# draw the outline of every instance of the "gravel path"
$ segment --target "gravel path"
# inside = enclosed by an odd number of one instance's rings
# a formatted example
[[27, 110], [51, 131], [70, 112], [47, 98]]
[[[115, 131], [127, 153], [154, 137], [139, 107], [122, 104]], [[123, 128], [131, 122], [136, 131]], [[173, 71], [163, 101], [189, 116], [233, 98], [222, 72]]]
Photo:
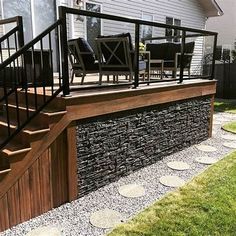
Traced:
[[[213, 137], [201, 143], [204, 144], [211, 145], [217, 148], [217, 151], [212, 153], [205, 153], [197, 149], [195, 145], [182, 151], [166, 157], [163, 160], [120, 179], [120, 180], [89, 194], [71, 203], [66, 204], [58, 208], [52, 210], [27, 222], [21, 224], [0, 234], [0, 236], [23, 236], [30, 231], [38, 227], [48, 225], [61, 229], [64, 236], [100, 236], [110, 231], [93, 227], [89, 222], [89, 218], [92, 212], [106, 208], [110, 208], [120, 212], [123, 216], [125, 220], [132, 217], [168, 192], [173, 190], [173, 188], [163, 186], [159, 182], [159, 178], [164, 175], [177, 175], [187, 181], [197, 174], [205, 170], [208, 166], [203, 164], [199, 164], [195, 160], [196, 157], [208, 155], [219, 160], [228, 153], [232, 152], [232, 149], [224, 147], [223, 143], [229, 141], [221, 139], [223, 135], [228, 133], [222, 130], [221, 129], [221, 125], [229, 121], [236, 120], [236, 114], [222, 113], [214, 114]], [[118, 188], [125, 184], [129, 184], [134, 183], [143, 185], [146, 191], [145, 196], [131, 199], [123, 197], [118, 193]], [[188, 170], [182, 171], [178, 171], [168, 168], [166, 164], [171, 161], [184, 161], [189, 164], [191, 168]]]

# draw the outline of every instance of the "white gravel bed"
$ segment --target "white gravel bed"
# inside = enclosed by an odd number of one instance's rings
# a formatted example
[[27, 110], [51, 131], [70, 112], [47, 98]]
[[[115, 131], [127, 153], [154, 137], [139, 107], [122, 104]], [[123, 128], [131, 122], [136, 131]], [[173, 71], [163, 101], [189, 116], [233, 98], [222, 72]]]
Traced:
[[[202, 144], [210, 145], [217, 148], [217, 152], [207, 153], [200, 151], [194, 146], [174, 154], [166, 157], [161, 161], [133, 173], [128, 176], [122, 178], [118, 181], [110, 184], [77, 200], [52, 210], [40, 216], [16, 226], [4, 232], [0, 233], [0, 236], [21, 236], [38, 227], [45, 226], [49, 226], [56, 227], [62, 230], [64, 236], [100, 236], [105, 234], [111, 230], [105, 230], [94, 227], [89, 223], [89, 220], [91, 213], [105, 208], [109, 208], [118, 211], [124, 216], [124, 220], [129, 219], [157, 200], [168, 192], [173, 190], [175, 188], [166, 187], [159, 183], [160, 177], [164, 175], [176, 175], [188, 181], [196, 175], [206, 169], [209, 166], [195, 162], [196, 157], [207, 155], [207, 156], [215, 158], [219, 160], [227, 154], [233, 151], [232, 150], [221, 145], [226, 141], [222, 139], [222, 135], [228, 132], [221, 130], [221, 125], [228, 121], [236, 120], [236, 115], [227, 113], [216, 113], [213, 118], [222, 124], [212, 126], [215, 133], [213, 137], [201, 143]], [[128, 198], [121, 196], [118, 192], [119, 187], [126, 184], [132, 184], [134, 183], [144, 185], [145, 191], [145, 195], [139, 198]], [[184, 161], [190, 165], [190, 170], [181, 171], [173, 170], [167, 167], [166, 163], [171, 162], [172, 161]]]

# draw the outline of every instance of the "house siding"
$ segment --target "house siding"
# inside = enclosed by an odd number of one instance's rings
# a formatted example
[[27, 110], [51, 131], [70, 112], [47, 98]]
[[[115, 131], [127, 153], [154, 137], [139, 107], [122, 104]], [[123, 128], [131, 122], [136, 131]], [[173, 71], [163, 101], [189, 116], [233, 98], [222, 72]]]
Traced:
[[[165, 23], [167, 16], [179, 19], [181, 20], [181, 26], [200, 29], [205, 29], [206, 17], [205, 13], [200, 3], [196, 0], [187, 0], [181, 1], [181, 5], [179, 0], [168, 0], [170, 1], [162, 0], [157, 1], [155, 0], [99, 0], [95, 1], [85, 1], [91, 3], [97, 3], [102, 5], [102, 13], [133, 18], [142, 19], [142, 12], [153, 15], [153, 21], [161, 23]], [[102, 34], [106, 35], [126, 32], [130, 32], [134, 40], [135, 28], [133, 24], [122, 22], [117, 22], [109, 20], [102, 20]], [[202, 59], [203, 53], [203, 49], [204, 39], [202, 38], [193, 39], [195, 42], [194, 56], [192, 60], [192, 70], [193, 72], [199, 69], [199, 65]], [[70, 37], [74, 38], [81, 37], [86, 37], [85, 26], [85, 22], [78, 21], [75, 15], [73, 24], [74, 26], [73, 33], [70, 33]], [[158, 36], [164, 35], [165, 29], [155, 28], [153, 30], [153, 35]], [[79, 7], [74, 3], [74, 9]], [[85, 10], [85, 2], [83, 8]]]

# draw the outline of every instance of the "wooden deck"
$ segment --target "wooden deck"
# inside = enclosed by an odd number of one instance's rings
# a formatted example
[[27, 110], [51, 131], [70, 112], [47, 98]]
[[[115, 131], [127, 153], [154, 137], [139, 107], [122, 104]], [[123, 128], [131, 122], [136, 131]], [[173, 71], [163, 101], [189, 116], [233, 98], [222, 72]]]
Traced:
[[[60, 95], [49, 104], [49, 106], [37, 119], [36, 126], [39, 121], [47, 123], [48, 130], [43, 136], [37, 136], [37, 139], [28, 140], [28, 148], [27, 152], [19, 154], [10, 157], [11, 169], [9, 173], [0, 176], [0, 204], [2, 211], [0, 211], [0, 232], [19, 223], [41, 214], [66, 202], [74, 200], [78, 197], [77, 174], [76, 121], [109, 114], [117, 112], [127, 111], [139, 108], [205, 96], [211, 97], [212, 106], [211, 107], [213, 115], [213, 106], [214, 96], [216, 89], [216, 81], [204, 80], [189, 80], [179, 84], [176, 82], [166, 82], [148, 85], [142, 85], [135, 89], [126, 86], [114, 88], [92, 89], [73, 91], [70, 96], [66, 97]], [[63, 111], [63, 113], [53, 114], [58, 118], [53, 118], [47, 110], [56, 111]], [[28, 90], [29, 98], [29, 102], [33, 104], [33, 98], [32, 89]], [[39, 102], [43, 94], [43, 90], [39, 88], [38, 91]], [[212, 118], [211, 118], [209, 135], [211, 137]], [[77, 80], [72, 87], [79, 87]], [[46, 94], [50, 95], [50, 91], [46, 89]]]

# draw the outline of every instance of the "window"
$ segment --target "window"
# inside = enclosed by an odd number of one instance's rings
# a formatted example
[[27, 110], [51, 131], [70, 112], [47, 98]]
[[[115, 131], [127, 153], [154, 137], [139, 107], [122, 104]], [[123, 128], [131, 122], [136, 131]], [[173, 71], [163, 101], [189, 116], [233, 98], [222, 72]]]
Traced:
[[[96, 51], [96, 47], [95, 40], [96, 37], [101, 34], [101, 20], [100, 18], [92, 17], [87, 17], [86, 20], [86, 28], [87, 40], [94, 51]], [[96, 12], [100, 13], [101, 11], [101, 5], [99, 4], [87, 2], [86, 5], [86, 10], [94, 12]]]
[[[146, 25], [142, 25], [141, 34], [141, 38], [144, 39], [151, 38], [152, 36], [153, 27], [151, 26]], [[142, 13], [142, 19], [148, 21], [153, 21], [153, 15], [146, 13]]]
[[[176, 30], [169, 28], [167, 29], [166, 30], [166, 34], [165, 32], [166, 40], [169, 42], [179, 42], [181, 38], [177, 37], [178, 36], [180, 36], [180, 31], [178, 30]], [[166, 24], [170, 25], [181, 26], [181, 20], [172, 18], [173, 17], [166, 17]], [[173, 38], [173, 36], [176, 36], [176, 37]]]

